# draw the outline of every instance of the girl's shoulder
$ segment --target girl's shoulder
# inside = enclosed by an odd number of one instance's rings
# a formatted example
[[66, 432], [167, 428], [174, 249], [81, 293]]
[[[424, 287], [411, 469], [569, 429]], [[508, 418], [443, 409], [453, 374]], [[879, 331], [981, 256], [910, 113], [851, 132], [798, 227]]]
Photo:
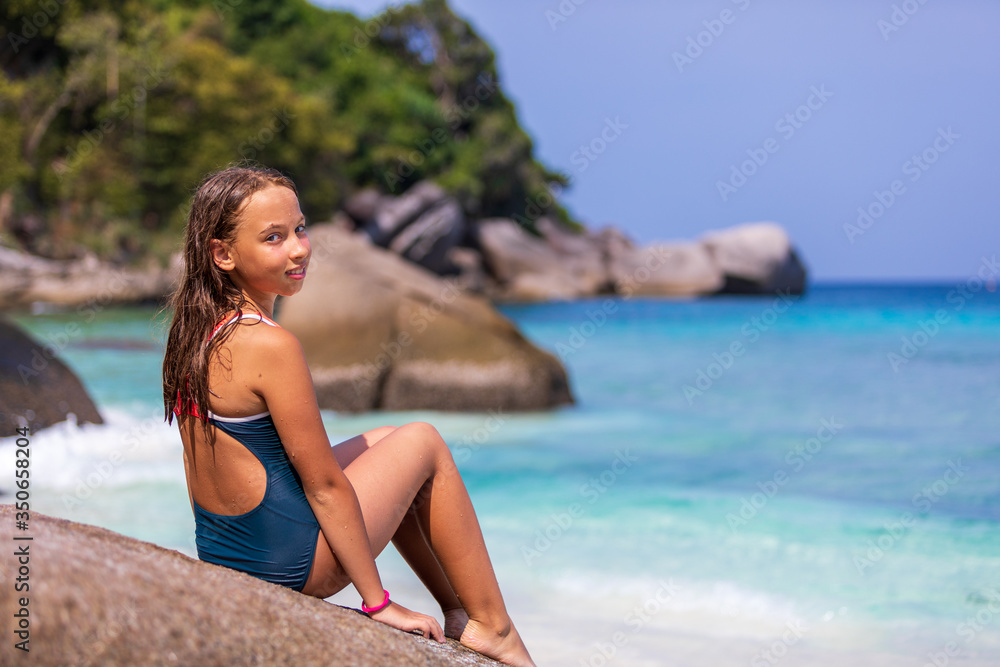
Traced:
[[272, 319], [256, 311], [244, 311], [240, 313], [232, 310], [220, 321], [212, 335], [216, 335], [222, 328], [231, 323], [237, 328], [227, 339], [227, 343], [235, 344], [242, 350], [247, 351], [251, 348], [263, 354], [288, 352], [292, 351], [301, 352], [301, 347], [296, 337]]

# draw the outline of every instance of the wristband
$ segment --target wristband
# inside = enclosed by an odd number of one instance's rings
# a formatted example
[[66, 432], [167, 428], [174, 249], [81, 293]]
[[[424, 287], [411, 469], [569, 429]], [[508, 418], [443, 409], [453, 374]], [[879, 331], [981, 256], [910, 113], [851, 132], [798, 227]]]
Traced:
[[385, 596], [383, 601], [380, 605], [373, 607], [367, 607], [362, 599], [361, 609], [364, 613], [369, 614], [377, 612], [383, 609], [390, 604], [389, 592], [387, 590], [383, 590]]

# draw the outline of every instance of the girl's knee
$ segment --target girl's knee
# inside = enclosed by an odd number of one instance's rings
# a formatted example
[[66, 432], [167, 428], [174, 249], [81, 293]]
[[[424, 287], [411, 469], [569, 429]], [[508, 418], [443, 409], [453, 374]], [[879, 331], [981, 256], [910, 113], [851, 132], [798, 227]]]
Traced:
[[364, 438], [368, 447], [372, 446], [376, 443], [399, 428], [395, 426], [383, 426], [364, 432]]
[[436, 456], [445, 455], [450, 456], [450, 451], [437, 429], [431, 424], [424, 422], [411, 422], [400, 428], [405, 429], [408, 436], [419, 442], [421, 447], [426, 449]]

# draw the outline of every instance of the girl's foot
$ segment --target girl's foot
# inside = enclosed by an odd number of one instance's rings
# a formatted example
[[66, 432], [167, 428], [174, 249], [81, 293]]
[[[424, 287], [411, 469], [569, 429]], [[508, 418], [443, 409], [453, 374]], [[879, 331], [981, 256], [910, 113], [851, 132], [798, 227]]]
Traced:
[[469, 616], [462, 607], [456, 608], [444, 611], [444, 633], [446, 637], [456, 640], [460, 640], [469, 620]]
[[469, 620], [461, 636], [460, 643], [469, 648], [503, 663], [519, 667], [536, 667], [513, 624], [508, 621], [505, 627], [498, 630], [491, 630], [484, 625], [474, 620]]

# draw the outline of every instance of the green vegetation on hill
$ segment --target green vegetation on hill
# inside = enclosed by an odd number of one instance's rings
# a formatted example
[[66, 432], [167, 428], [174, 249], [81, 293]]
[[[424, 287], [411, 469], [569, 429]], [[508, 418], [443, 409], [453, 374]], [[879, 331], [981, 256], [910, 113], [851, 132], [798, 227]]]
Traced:
[[[524, 216], [531, 204], [548, 203], [547, 187], [567, 180], [534, 160], [532, 142], [518, 124], [514, 108], [498, 84], [494, 53], [466, 22], [454, 15], [444, 0], [395, 7], [368, 21], [296, 0], [4, 0], [0, 10], [0, 180], [0, 233], [6, 242], [46, 256], [65, 257], [89, 248], [103, 258], [126, 261], [152, 255], [163, 258], [178, 247], [190, 194], [205, 173], [247, 158], [283, 170], [297, 181], [307, 217], [324, 221], [353, 191], [368, 186], [396, 195], [417, 181], [430, 177], [458, 197], [468, 216]], [[555, 203], [548, 212], [574, 227], [566, 212]]]

